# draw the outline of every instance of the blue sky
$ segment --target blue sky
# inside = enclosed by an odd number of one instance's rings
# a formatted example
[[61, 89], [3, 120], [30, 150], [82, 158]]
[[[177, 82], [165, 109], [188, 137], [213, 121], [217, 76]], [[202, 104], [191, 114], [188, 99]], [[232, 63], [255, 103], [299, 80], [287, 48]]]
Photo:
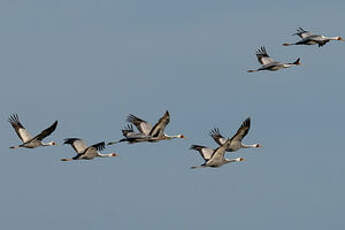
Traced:
[[[255, 3], [227, 1], [80, 1], [31, 1], [9, 0], [0, 2], [0, 71], [2, 82], [0, 86], [2, 157], [0, 164], [1, 198], [1, 229], [35, 228], [40, 229], [217, 229], [339, 229], [344, 228], [345, 186], [343, 182], [345, 158], [342, 143], [344, 139], [344, 60], [345, 42], [331, 42], [323, 47], [282, 47], [281, 43], [297, 41], [292, 35], [298, 26], [331, 36], [345, 36], [343, 28], [345, 1], [323, 2], [278, 1], [262, 1]], [[104, 152], [118, 152], [120, 157], [112, 159], [97, 159], [92, 161], [60, 162], [60, 158], [74, 155], [72, 148], [61, 144], [64, 137], [82, 137], [90, 144], [120, 138], [126, 116], [131, 113], [154, 123], [168, 109], [172, 118], [166, 130], [168, 134], [184, 134], [188, 139], [136, 145], [121, 144], [109, 147]], [[252, 127], [244, 143], [262, 143], [265, 148], [257, 150], [242, 150], [228, 157], [244, 157], [247, 161], [216, 169], [190, 170], [189, 166], [201, 164], [202, 160], [197, 153], [189, 150], [191, 143], [217, 147], [208, 135], [210, 128], [219, 127], [225, 135], [231, 136], [247, 116], [252, 117]], [[18, 113], [24, 125], [33, 135], [59, 119], [59, 127], [46, 141], [56, 140], [60, 146], [43, 148], [10, 150], [9, 146], [20, 143], [6, 119], [12, 113]], [[264, 44], [269, 54], [279, 61], [292, 61], [299, 57], [304, 65], [277, 72], [264, 72], [249, 74], [245, 70], [259, 67], [254, 51]]]

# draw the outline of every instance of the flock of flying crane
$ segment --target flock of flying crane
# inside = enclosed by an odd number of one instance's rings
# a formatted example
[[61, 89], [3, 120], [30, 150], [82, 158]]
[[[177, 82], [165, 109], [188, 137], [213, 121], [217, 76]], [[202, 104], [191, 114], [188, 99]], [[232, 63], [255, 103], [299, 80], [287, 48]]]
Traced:
[[[194, 166], [190, 168], [219, 167], [227, 163], [243, 161], [245, 159], [241, 157], [233, 159], [228, 159], [224, 157], [226, 152], [234, 152], [242, 148], [259, 148], [263, 146], [260, 144], [247, 145], [242, 143], [242, 139], [247, 135], [250, 128], [251, 121], [248, 117], [240, 126], [233, 138], [226, 138], [221, 135], [218, 128], [211, 130], [210, 135], [219, 146], [218, 148], [214, 149], [205, 146], [197, 145], [192, 145], [190, 149], [198, 151], [205, 162], [199, 166]], [[181, 134], [170, 136], [164, 133], [164, 131], [170, 120], [170, 116], [168, 110], [164, 114], [154, 126], [142, 119], [134, 115], [130, 114], [126, 119], [130, 124], [126, 125], [122, 130], [122, 134], [124, 138], [117, 141], [109, 142], [107, 145], [111, 145], [123, 142], [127, 142], [131, 144], [143, 142], [157, 142], [163, 140], [169, 140], [179, 138], [186, 138]], [[57, 143], [53, 141], [46, 143], [41, 141], [55, 131], [58, 121], [56, 121], [49, 127], [34, 137], [27, 131], [21, 123], [17, 114], [12, 114], [8, 120], [23, 143], [15, 146], [11, 146], [12, 149], [21, 148], [35, 148], [41, 146], [53, 146]], [[64, 158], [60, 161], [85, 160], [90, 160], [96, 158], [118, 157], [118, 153], [103, 154], [99, 152], [105, 149], [106, 143], [102, 142], [89, 146], [81, 138], [66, 138], [63, 144], [70, 144], [78, 155], [71, 158]], [[331, 37], [327, 37], [323, 35], [314, 34], [299, 27], [293, 35], [297, 35], [302, 39], [294, 43], [284, 43], [283, 46], [300, 45], [317, 45], [321, 47], [332, 40], [345, 41], [341, 36]], [[254, 70], [248, 70], [248, 72], [255, 72], [264, 70], [275, 71], [280, 69], [287, 68], [301, 64], [299, 57], [295, 62], [289, 63], [282, 63], [273, 60], [268, 54], [264, 46], [256, 51], [257, 60], [263, 65], [259, 68]], [[138, 132], [134, 131], [133, 124], [138, 130]]]

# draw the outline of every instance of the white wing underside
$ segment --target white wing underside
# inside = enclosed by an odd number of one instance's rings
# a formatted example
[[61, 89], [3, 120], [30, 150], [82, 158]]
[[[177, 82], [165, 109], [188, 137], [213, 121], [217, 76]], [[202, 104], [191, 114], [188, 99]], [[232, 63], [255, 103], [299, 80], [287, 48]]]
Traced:
[[201, 151], [202, 157], [206, 160], [207, 160], [211, 159], [212, 155], [214, 152], [214, 150], [210, 148], [202, 148]]
[[151, 130], [152, 130], [152, 125], [150, 123], [146, 122], [142, 122], [141, 124], [140, 122], [140, 130], [143, 134], [148, 135], [149, 135]]
[[299, 37], [303, 39], [309, 37], [313, 35], [313, 33], [309, 32], [305, 32], [300, 34], [297, 36], [301, 36]]
[[219, 138], [219, 142], [221, 145], [225, 144], [225, 142], [229, 139], [225, 138]]
[[19, 127], [18, 132], [20, 136], [20, 140], [21, 138], [24, 144], [25, 143], [31, 140], [32, 140], [33, 137], [31, 135], [26, 129], [20, 128]]
[[275, 61], [271, 58], [269, 57], [263, 57], [259, 60], [261, 60], [261, 64], [266, 65], [273, 62]]
[[87, 147], [86, 143], [82, 140], [75, 140], [72, 145], [72, 146], [77, 153], [79, 154], [84, 152]]

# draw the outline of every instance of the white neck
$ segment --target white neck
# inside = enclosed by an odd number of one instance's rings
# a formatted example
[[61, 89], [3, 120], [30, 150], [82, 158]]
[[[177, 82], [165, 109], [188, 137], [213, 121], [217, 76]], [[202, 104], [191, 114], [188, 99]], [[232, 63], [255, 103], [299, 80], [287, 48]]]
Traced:
[[233, 159], [224, 159], [225, 163], [224, 161], [225, 165], [227, 163], [236, 162], [240, 162], [241, 160], [241, 158], [237, 158]]
[[55, 142], [51, 142], [45, 143], [41, 142], [41, 146], [51, 146], [55, 145], [53, 143]]
[[339, 37], [338, 36], [334, 37], [327, 37], [323, 36], [324, 39], [333, 40], [338, 40]]
[[231, 163], [231, 162], [235, 162], [237, 160], [231, 159], [224, 159], [224, 164]]
[[101, 158], [105, 158], [114, 157], [113, 153], [108, 154], [104, 154], [98, 153], [98, 155], [97, 156]]
[[179, 135], [174, 135], [172, 136], [166, 135], [164, 136], [168, 139], [172, 139], [179, 138]]
[[256, 148], [257, 146], [257, 144], [247, 145], [241, 143], [241, 147], [244, 148]]

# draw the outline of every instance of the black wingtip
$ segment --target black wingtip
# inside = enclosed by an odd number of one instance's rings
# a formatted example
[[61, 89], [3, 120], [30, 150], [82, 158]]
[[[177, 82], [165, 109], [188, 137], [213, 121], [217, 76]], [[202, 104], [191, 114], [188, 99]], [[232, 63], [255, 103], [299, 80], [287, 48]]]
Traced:
[[[269, 57], [269, 56], [265, 47], [266, 46], [261, 46], [261, 47], [257, 49], [256, 54], [258, 56], [260, 56]], [[248, 71], [251, 72], [253, 71]]]
[[213, 136], [218, 135], [220, 135], [220, 131], [219, 128], [214, 128], [209, 131], [209, 135], [213, 137]]
[[300, 59], [299, 57], [293, 64], [298, 65], [300, 65], [301, 64]]
[[191, 145], [189, 149], [194, 150], [196, 147], [196, 145]]
[[58, 124], [58, 120], [56, 120], [52, 125], [52, 127], [56, 128]]
[[122, 128], [121, 131], [124, 136], [127, 137], [127, 134], [133, 132], [134, 132], [134, 130], [132, 124], [128, 124]]
[[73, 142], [77, 140], [82, 140], [79, 138], [65, 138], [64, 140], [64, 144], [73, 144]]
[[127, 117], [126, 121], [131, 123], [135, 123], [136, 121], [140, 121], [141, 119], [132, 114], [129, 114]]
[[108, 141], [107, 146], [117, 144], [119, 142], [117, 141], [112, 141], [114, 142], [109, 142]]
[[9, 116], [8, 121], [8, 122], [13, 123], [18, 123], [19, 121], [19, 117], [17, 113], [13, 113]]
[[191, 150], [195, 150], [199, 151], [202, 147], [203, 146], [197, 145], [191, 145], [189, 149]]
[[95, 144], [91, 146], [97, 149], [97, 151], [101, 151], [105, 149], [106, 147], [106, 145], [104, 141], [102, 142], [100, 142], [96, 144]]
[[249, 117], [245, 119], [242, 124], [243, 127], [249, 127], [251, 122], [251, 118]]
[[71, 143], [71, 139], [73, 138], [66, 138], [62, 141], [64, 141], [63, 144], [70, 144]]
[[123, 131], [133, 131], [133, 125], [131, 124], [127, 124], [120, 130]]

